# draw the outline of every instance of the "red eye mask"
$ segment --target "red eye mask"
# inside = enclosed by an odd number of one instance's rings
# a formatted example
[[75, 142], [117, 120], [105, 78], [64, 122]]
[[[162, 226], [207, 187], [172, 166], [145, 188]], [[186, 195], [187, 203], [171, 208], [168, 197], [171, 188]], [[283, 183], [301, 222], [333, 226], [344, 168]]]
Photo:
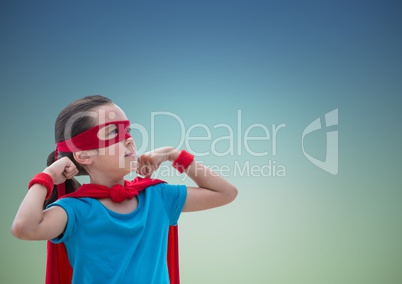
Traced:
[[[131, 136], [128, 130], [130, 123], [128, 120], [123, 120], [121, 121], [114, 121], [95, 126], [69, 139], [57, 143], [57, 148], [58, 152], [75, 152], [85, 150], [89, 150], [102, 148], [107, 147], [114, 144], [126, 139], [130, 138]], [[117, 129], [117, 135], [112, 138], [104, 140], [99, 138], [98, 135], [99, 130], [104, 127], [111, 124], [116, 125]]]

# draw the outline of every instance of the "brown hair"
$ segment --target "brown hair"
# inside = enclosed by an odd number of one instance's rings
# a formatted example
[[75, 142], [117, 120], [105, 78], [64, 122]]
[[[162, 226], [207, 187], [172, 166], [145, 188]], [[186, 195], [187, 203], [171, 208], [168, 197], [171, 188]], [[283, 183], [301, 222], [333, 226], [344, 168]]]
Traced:
[[[95, 121], [93, 117], [87, 115], [89, 111], [104, 105], [113, 103], [109, 98], [97, 95], [95, 96], [89, 96], [76, 100], [63, 109], [58, 116], [55, 123], [55, 143], [60, 142], [75, 136], [87, 130], [95, 125]], [[63, 152], [59, 152], [57, 158], [68, 157], [76, 166], [79, 171], [77, 175], [88, 175], [84, 167], [81, 166], [74, 158], [73, 153]], [[67, 194], [76, 190], [81, 184], [75, 179], [71, 179], [65, 181], [66, 191]], [[49, 204], [53, 202], [57, 199], [57, 188], [56, 185], [53, 189], [51, 197], [44, 202], [44, 208]], [[56, 151], [54, 151], [47, 157], [47, 166], [50, 166], [55, 160]], [[67, 131], [66, 133], [67, 126], [70, 131], [69, 136], [71, 137], [66, 137]]]

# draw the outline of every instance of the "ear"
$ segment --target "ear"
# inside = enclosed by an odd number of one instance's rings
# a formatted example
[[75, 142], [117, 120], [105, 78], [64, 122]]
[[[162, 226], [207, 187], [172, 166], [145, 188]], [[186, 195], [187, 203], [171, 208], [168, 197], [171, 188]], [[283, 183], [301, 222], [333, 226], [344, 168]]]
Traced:
[[94, 159], [93, 158], [96, 154], [96, 150], [95, 152], [91, 150], [92, 151], [82, 151], [74, 152], [73, 155], [75, 160], [79, 163], [84, 165], [88, 165], [92, 164]]

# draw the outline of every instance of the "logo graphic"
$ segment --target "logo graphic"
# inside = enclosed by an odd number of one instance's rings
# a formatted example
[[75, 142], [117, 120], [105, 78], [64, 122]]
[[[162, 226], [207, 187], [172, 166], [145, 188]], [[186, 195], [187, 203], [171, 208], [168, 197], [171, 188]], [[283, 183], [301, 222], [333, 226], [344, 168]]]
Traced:
[[[317, 118], [317, 119], [310, 123], [304, 130], [302, 136], [302, 147], [303, 153], [307, 159], [319, 168], [335, 176], [338, 172], [338, 131], [327, 131], [326, 136], [326, 156], [324, 161], [319, 160], [310, 155], [305, 151], [304, 144], [304, 140], [305, 136], [309, 134], [322, 128], [321, 122], [321, 118]], [[325, 126], [328, 127], [338, 125], [338, 109], [335, 109], [325, 114]]]

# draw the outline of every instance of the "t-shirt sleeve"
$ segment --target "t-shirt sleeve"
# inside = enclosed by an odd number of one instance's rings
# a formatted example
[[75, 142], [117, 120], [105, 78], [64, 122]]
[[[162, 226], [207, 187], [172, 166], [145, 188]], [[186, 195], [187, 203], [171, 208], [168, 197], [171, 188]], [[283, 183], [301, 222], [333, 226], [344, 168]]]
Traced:
[[57, 206], [61, 207], [66, 211], [68, 220], [64, 231], [62, 234], [55, 238], [50, 240], [51, 242], [56, 244], [64, 242], [72, 233], [74, 230], [76, 223], [76, 214], [71, 203], [74, 201], [69, 199], [71, 198], [65, 198], [63, 199], [57, 200], [57, 201], [48, 205], [47, 208], [54, 207], [52, 206]]
[[161, 197], [166, 211], [169, 218], [169, 225], [177, 225], [178, 220], [182, 211], [186, 200], [187, 194], [187, 187], [184, 185], [174, 185], [163, 183], [157, 186], [158, 191]]

